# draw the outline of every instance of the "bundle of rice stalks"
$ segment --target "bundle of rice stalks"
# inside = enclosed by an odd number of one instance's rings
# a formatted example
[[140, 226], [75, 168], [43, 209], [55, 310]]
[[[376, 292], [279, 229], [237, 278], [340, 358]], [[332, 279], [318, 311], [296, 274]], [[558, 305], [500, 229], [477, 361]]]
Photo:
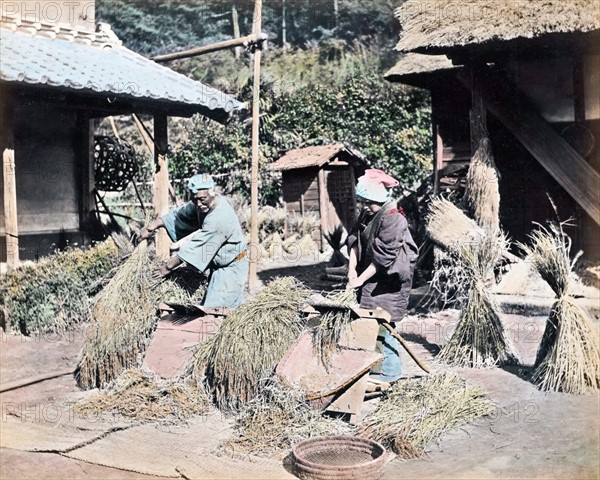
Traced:
[[104, 277], [108, 276], [118, 262], [119, 252], [114, 242], [110, 239], [87, 249], [71, 248], [44, 258], [36, 262], [30, 262], [9, 273], [0, 286], [0, 323], [3, 328], [26, 334], [61, 333], [77, 324], [90, 320], [90, 303], [88, 297], [96, 292]]
[[89, 329], [83, 349], [82, 357], [76, 373], [78, 385], [84, 389], [104, 386], [126, 369], [137, 366], [139, 360], [137, 356], [143, 352], [157, 321], [156, 310], [159, 299], [156, 289], [151, 288], [152, 284], [151, 271], [147, 266], [149, 257], [147, 242], [143, 241], [136, 248], [104, 289], [95, 297], [92, 309], [93, 322]]
[[305, 392], [299, 389], [287, 389], [276, 383], [270, 383], [262, 389], [260, 395], [250, 401], [244, 410], [236, 419], [236, 430], [237, 436], [230, 439], [226, 442], [226, 447], [235, 451], [240, 450], [245, 453], [268, 456], [289, 451], [295, 443], [315, 436], [351, 434], [352, 428], [345, 422], [325, 417], [319, 412], [309, 407], [304, 400]]
[[[333, 308], [328, 310], [321, 316], [321, 320], [318, 326], [313, 330], [313, 344], [315, 352], [319, 357], [324, 366], [330, 366], [331, 358], [333, 354], [339, 347], [339, 343], [342, 332], [348, 325], [351, 319], [351, 310], [348, 308]], [[329, 293], [326, 298], [340, 306], [347, 306], [348, 307], [357, 305], [356, 291], [354, 290], [345, 290]]]
[[283, 240], [279, 233], [275, 232], [268, 240], [268, 245], [267, 249], [269, 257], [269, 259], [274, 260], [283, 257], [284, 253]]
[[[207, 287], [207, 277], [196, 269], [192, 267], [183, 266], [173, 271], [169, 276], [164, 279], [156, 286], [157, 290], [157, 296], [164, 301], [186, 305], [193, 304], [200, 304], [203, 302]], [[151, 271], [154, 267], [148, 266]], [[155, 266], [158, 267], [158, 261]]]
[[483, 367], [498, 364], [509, 364], [515, 361], [512, 345], [506, 335], [499, 314], [499, 308], [493, 298], [486, 282], [493, 272], [493, 268], [499, 260], [506, 248], [507, 241], [504, 235], [496, 238], [488, 238], [478, 243], [462, 245], [458, 255], [458, 262], [469, 279], [468, 298], [462, 310], [456, 327], [450, 339], [438, 356], [440, 360], [452, 365], [466, 367]]
[[477, 387], [466, 387], [463, 380], [451, 373], [446, 372], [421, 379], [398, 382], [386, 394], [375, 411], [367, 417], [358, 429], [357, 435], [378, 441], [403, 458], [414, 458], [422, 455], [428, 445], [438, 440], [445, 433], [457, 427], [470, 422], [479, 417], [490, 414], [494, 411], [496, 405], [485, 397], [483, 391]]
[[295, 233], [301, 238], [305, 236], [311, 236], [315, 229], [319, 228], [319, 216], [313, 212], [306, 212], [301, 215], [295, 212], [288, 216], [288, 230], [290, 234]]
[[298, 249], [302, 254], [306, 256], [311, 255], [316, 255], [318, 251], [318, 247], [311, 234], [306, 234], [301, 238], [297, 244]]
[[173, 419], [181, 420], [191, 416], [206, 413], [210, 407], [210, 400], [203, 387], [190, 380], [185, 381], [180, 379], [164, 380], [150, 373], [137, 369], [132, 369], [126, 371], [109, 386], [107, 390], [84, 400], [75, 405], [75, 410], [82, 415], [97, 418], [105, 414], [120, 415], [142, 421]]
[[469, 275], [457, 259], [457, 255], [449, 252], [435, 245], [433, 251], [434, 260], [433, 265], [434, 271], [430, 283], [430, 292], [433, 293], [432, 298], [434, 302], [437, 302], [443, 308], [462, 305], [468, 296], [469, 279]]
[[466, 181], [466, 188], [464, 198], [464, 202], [468, 210], [479, 226], [483, 228], [490, 236], [495, 236], [499, 231], [499, 207], [500, 203], [499, 184], [499, 175], [495, 165], [491, 149], [491, 142], [486, 136], [480, 140], [477, 150], [471, 160], [467, 174]]
[[571, 240], [563, 231], [562, 224], [551, 225], [548, 229], [541, 227], [530, 235], [532, 246], [519, 245], [533, 266], [554, 291], [558, 299], [553, 306], [537, 354], [534, 373], [532, 380], [540, 389], [570, 393], [581, 394], [591, 389], [600, 389], [600, 349], [597, 336], [587, 313], [578, 306], [571, 295], [569, 278], [572, 270], [581, 253], [580, 252], [570, 261]]
[[235, 309], [223, 322], [217, 334], [208, 341], [203, 343], [195, 355], [192, 364], [192, 374], [198, 381], [205, 372], [205, 381], [218, 407], [222, 409], [238, 409], [258, 394], [259, 380], [270, 377], [275, 367], [290, 346], [300, 333], [302, 326], [298, 318], [298, 310], [310, 292], [292, 277], [283, 277], [271, 282], [253, 298]]
[[347, 265], [349, 260], [342, 254], [341, 250], [345, 243], [345, 231], [344, 227], [340, 223], [331, 232], [327, 232], [324, 236], [326, 240], [333, 250], [333, 254], [328, 262], [328, 266], [333, 267]]
[[469, 243], [476, 243], [482, 240], [486, 236], [485, 231], [469, 218], [457, 207], [449, 201], [441, 198], [433, 199], [430, 206], [430, 212], [427, 218], [427, 232], [434, 242], [449, 251], [457, 253], [461, 245]]

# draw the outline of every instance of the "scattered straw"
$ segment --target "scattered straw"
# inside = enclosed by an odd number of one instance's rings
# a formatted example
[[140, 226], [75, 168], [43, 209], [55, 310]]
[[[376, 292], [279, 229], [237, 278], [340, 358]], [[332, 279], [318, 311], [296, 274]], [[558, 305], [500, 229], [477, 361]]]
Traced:
[[420, 456], [431, 443], [436, 441], [445, 433], [459, 426], [470, 422], [479, 417], [490, 414], [495, 410], [495, 404], [484, 397], [484, 393], [479, 387], [466, 387], [462, 379], [451, 373], [443, 373], [416, 380], [399, 381], [385, 396], [375, 411], [369, 415], [358, 429], [357, 434], [380, 442], [403, 458], [412, 458]]
[[145, 421], [172, 419], [180, 420], [207, 412], [210, 407], [210, 401], [203, 387], [189, 380], [185, 381], [180, 379], [168, 380], [161, 379], [148, 372], [136, 369], [126, 371], [105, 391], [79, 402], [75, 407], [78, 413], [85, 416], [92, 416], [96, 418], [104, 414], [121, 415], [138, 420]]
[[570, 274], [581, 253], [577, 254], [574, 259], [570, 260], [571, 239], [563, 232], [562, 224], [551, 224], [548, 229], [541, 227], [530, 235], [532, 246], [519, 244], [533, 266], [554, 291], [558, 299], [553, 306], [537, 354], [535, 369], [532, 380], [540, 389], [579, 394], [585, 393], [591, 389], [600, 389], [600, 349], [597, 336], [587, 313], [578, 306], [570, 294]]
[[301, 390], [284, 388], [276, 383], [271, 383], [263, 388], [260, 395], [251, 401], [236, 419], [236, 426], [237, 436], [230, 439], [226, 443], [226, 447], [234, 451], [268, 456], [290, 450], [295, 443], [311, 437], [326, 435], [337, 435], [351, 433], [351, 427], [344, 422], [326, 417], [319, 412], [310, 408], [304, 400], [305, 393]]
[[298, 317], [299, 308], [310, 292], [290, 276], [274, 280], [270, 283], [252, 299], [238, 307], [225, 319], [216, 335], [201, 345], [194, 357], [191, 368], [193, 377], [200, 379], [205, 371], [207, 385], [218, 407], [224, 409], [237, 409], [257, 395], [260, 380], [271, 376], [274, 368], [290, 346], [299, 335], [302, 327]]

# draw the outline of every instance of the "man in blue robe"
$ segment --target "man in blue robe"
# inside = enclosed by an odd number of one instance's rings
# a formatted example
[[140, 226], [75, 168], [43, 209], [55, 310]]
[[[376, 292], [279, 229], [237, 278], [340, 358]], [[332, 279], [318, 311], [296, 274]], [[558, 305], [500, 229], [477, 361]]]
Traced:
[[202, 272], [209, 271], [209, 282], [203, 305], [211, 308], [226, 307], [234, 308], [242, 303], [244, 296], [244, 289], [249, 267], [246, 251], [246, 241], [236, 214], [228, 200], [214, 191], [215, 183], [211, 176], [206, 174], [197, 174], [189, 180], [188, 187], [192, 195], [191, 201], [177, 208], [148, 224], [140, 234], [140, 239], [147, 239], [153, 236], [158, 228], [165, 228], [169, 236], [179, 249], [153, 274], [155, 278], [163, 278], [184, 261]]

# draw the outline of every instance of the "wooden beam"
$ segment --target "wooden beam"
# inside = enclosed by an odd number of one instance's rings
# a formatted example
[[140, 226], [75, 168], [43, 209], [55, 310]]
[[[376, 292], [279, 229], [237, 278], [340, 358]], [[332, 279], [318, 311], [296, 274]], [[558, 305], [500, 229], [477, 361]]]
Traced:
[[164, 62], [179, 59], [183, 59], [230, 48], [238, 47], [253, 42], [259, 43], [263, 42], [267, 39], [267, 35], [264, 33], [260, 33], [260, 29], [257, 29], [255, 24], [255, 33], [242, 37], [228, 40], [183, 51], [173, 53], [169, 54], [159, 55], [152, 58], [155, 62]]
[[[164, 115], [154, 115], [154, 135], [156, 144], [158, 148], [154, 149], [155, 162], [157, 166], [157, 171], [155, 175], [154, 206], [154, 213], [159, 216], [167, 213], [169, 208], [169, 185], [168, 162], [166, 154], [168, 143], [168, 138], [167, 117]], [[156, 254], [159, 259], [168, 259], [170, 240], [164, 229], [159, 229], [156, 238]]]
[[4, 212], [5, 222], [6, 244], [7, 272], [9, 272], [18, 266], [19, 262], [19, 241], [18, 232], [17, 209], [16, 174], [15, 170], [14, 149], [10, 148], [5, 148], [3, 152], [4, 199]]
[[[258, 212], [258, 178], [259, 156], [259, 125], [260, 87], [260, 73], [261, 49], [257, 48], [254, 53], [253, 91], [252, 112], [252, 150], [251, 173], [251, 224], [249, 270], [248, 288], [251, 292], [257, 289], [258, 282], [257, 272], [258, 262], [258, 224], [257, 220]], [[262, 0], [255, 0], [254, 21], [254, 35], [257, 39], [261, 30], [262, 14]]]
[[[483, 98], [487, 107], [523, 145], [531, 154], [588, 214], [600, 226], [600, 174], [561, 137], [543, 118], [525, 96], [512, 83], [505, 75], [487, 70], [477, 72]], [[470, 89], [470, 82], [460, 73], [457, 77]]]

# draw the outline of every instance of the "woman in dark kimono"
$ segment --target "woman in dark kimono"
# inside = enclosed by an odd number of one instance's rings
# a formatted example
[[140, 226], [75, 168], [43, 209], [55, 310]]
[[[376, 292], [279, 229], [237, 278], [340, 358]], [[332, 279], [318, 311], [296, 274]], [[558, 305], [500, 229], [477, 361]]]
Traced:
[[[408, 229], [408, 225], [402, 210], [395, 207], [396, 203], [391, 197], [391, 188], [398, 185], [398, 181], [378, 169], [369, 169], [358, 181], [356, 192], [359, 202], [363, 208], [347, 240], [350, 256], [347, 288], [358, 288], [360, 307], [370, 309], [381, 308], [387, 310], [391, 315], [393, 325], [404, 317], [407, 308], [414, 267], [418, 254], [418, 249]], [[393, 382], [401, 376], [401, 366], [398, 341], [385, 328], [380, 327], [376, 350], [384, 355], [384, 359], [371, 370], [371, 378], [376, 381]]]

